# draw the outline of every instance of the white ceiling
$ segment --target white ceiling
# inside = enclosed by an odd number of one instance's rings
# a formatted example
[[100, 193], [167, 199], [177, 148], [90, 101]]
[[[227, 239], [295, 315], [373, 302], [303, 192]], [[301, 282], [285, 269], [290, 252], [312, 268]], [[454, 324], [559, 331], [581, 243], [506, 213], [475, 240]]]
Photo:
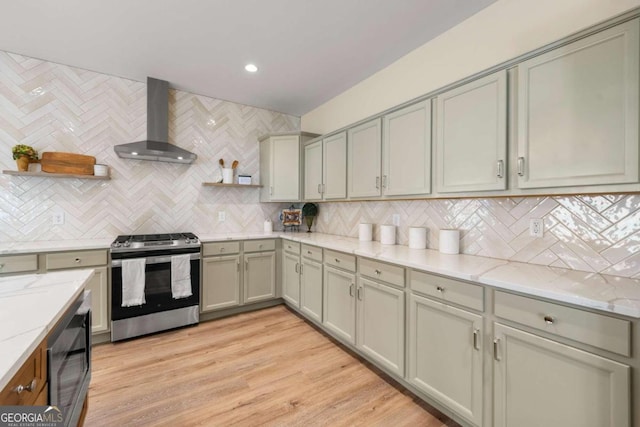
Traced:
[[[107, 0], [0, 0], [0, 50], [6, 51], [140, 81], [146, 81], [146, 75], [167, 80], [172, 87], [208, 96], [301, 116], [381, 69], [497, 0]], [[260, 70], [252, 76], [242, 68], [249, 62], [255, 63]]]

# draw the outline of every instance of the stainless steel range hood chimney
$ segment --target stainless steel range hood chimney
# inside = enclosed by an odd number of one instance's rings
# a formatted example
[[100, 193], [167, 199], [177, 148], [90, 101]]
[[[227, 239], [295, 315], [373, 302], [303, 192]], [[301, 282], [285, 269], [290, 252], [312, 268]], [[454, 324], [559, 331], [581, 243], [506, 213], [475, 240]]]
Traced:
[[169, 82], [148, 77], [147, 82], [147, 140], [113, 146], [114, 150], [118, 156], [122, 158], [190, 164], [196, 160], [197, 155], [174, 145], [168, 143], [168, 92]]

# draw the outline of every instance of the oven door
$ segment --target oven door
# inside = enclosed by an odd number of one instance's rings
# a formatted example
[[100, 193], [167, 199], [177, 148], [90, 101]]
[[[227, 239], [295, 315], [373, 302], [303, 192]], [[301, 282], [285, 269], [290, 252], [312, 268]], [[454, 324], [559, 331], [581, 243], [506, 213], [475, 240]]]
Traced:
[[121, 260], [117, 259], [112, 260], [112, 320], [119, 320], [191, 306], [199, 305], [200, 253], [191, 253], [191, 278], [192, 296], [184, 298], [174, 299], [171, 290], [171, 255], [146, 256], [145, 279], [145, 297], [146, 303], [140, 306], [122, 307], [122, 273]]
[[47, 353], [48, 365], [48, 385], [49, 405], [56, 406], [62, 411], [65, 426], [73, 426], [77, 425], [88, 391], [91, 374], [90, 366], [91, 352], [91, 300], [90, 291], [85, 291], [74, 303], [48, 338], [48, 349]]

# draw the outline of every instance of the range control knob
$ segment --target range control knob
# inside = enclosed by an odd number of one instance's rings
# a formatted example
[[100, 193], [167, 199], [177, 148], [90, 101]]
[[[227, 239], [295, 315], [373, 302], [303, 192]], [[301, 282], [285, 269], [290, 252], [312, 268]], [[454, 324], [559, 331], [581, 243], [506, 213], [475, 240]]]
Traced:
[[113, 245], [113, 247], [118, 248], [122, 246], [123, 245], [119, 242], [115, 242]]
[[128, 241], [126, 241], [123, 243], [124, 247], [129, 247], [131, 244], [131, 242], [127, 240]]

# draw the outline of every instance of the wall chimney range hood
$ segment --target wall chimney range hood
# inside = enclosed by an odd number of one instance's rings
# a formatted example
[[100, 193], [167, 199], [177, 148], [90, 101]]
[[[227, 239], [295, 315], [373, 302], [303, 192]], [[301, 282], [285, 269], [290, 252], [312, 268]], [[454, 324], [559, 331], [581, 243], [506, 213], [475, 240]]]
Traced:
[[132, 159], [189, 164], [196, 160], [197, 155], [186, 150], [171, 144], [168, 141], [168, 95], [169, 83], [165, 81], [148, 77], [147, 82], [147, 140], [113, 146], [118, 157]]

